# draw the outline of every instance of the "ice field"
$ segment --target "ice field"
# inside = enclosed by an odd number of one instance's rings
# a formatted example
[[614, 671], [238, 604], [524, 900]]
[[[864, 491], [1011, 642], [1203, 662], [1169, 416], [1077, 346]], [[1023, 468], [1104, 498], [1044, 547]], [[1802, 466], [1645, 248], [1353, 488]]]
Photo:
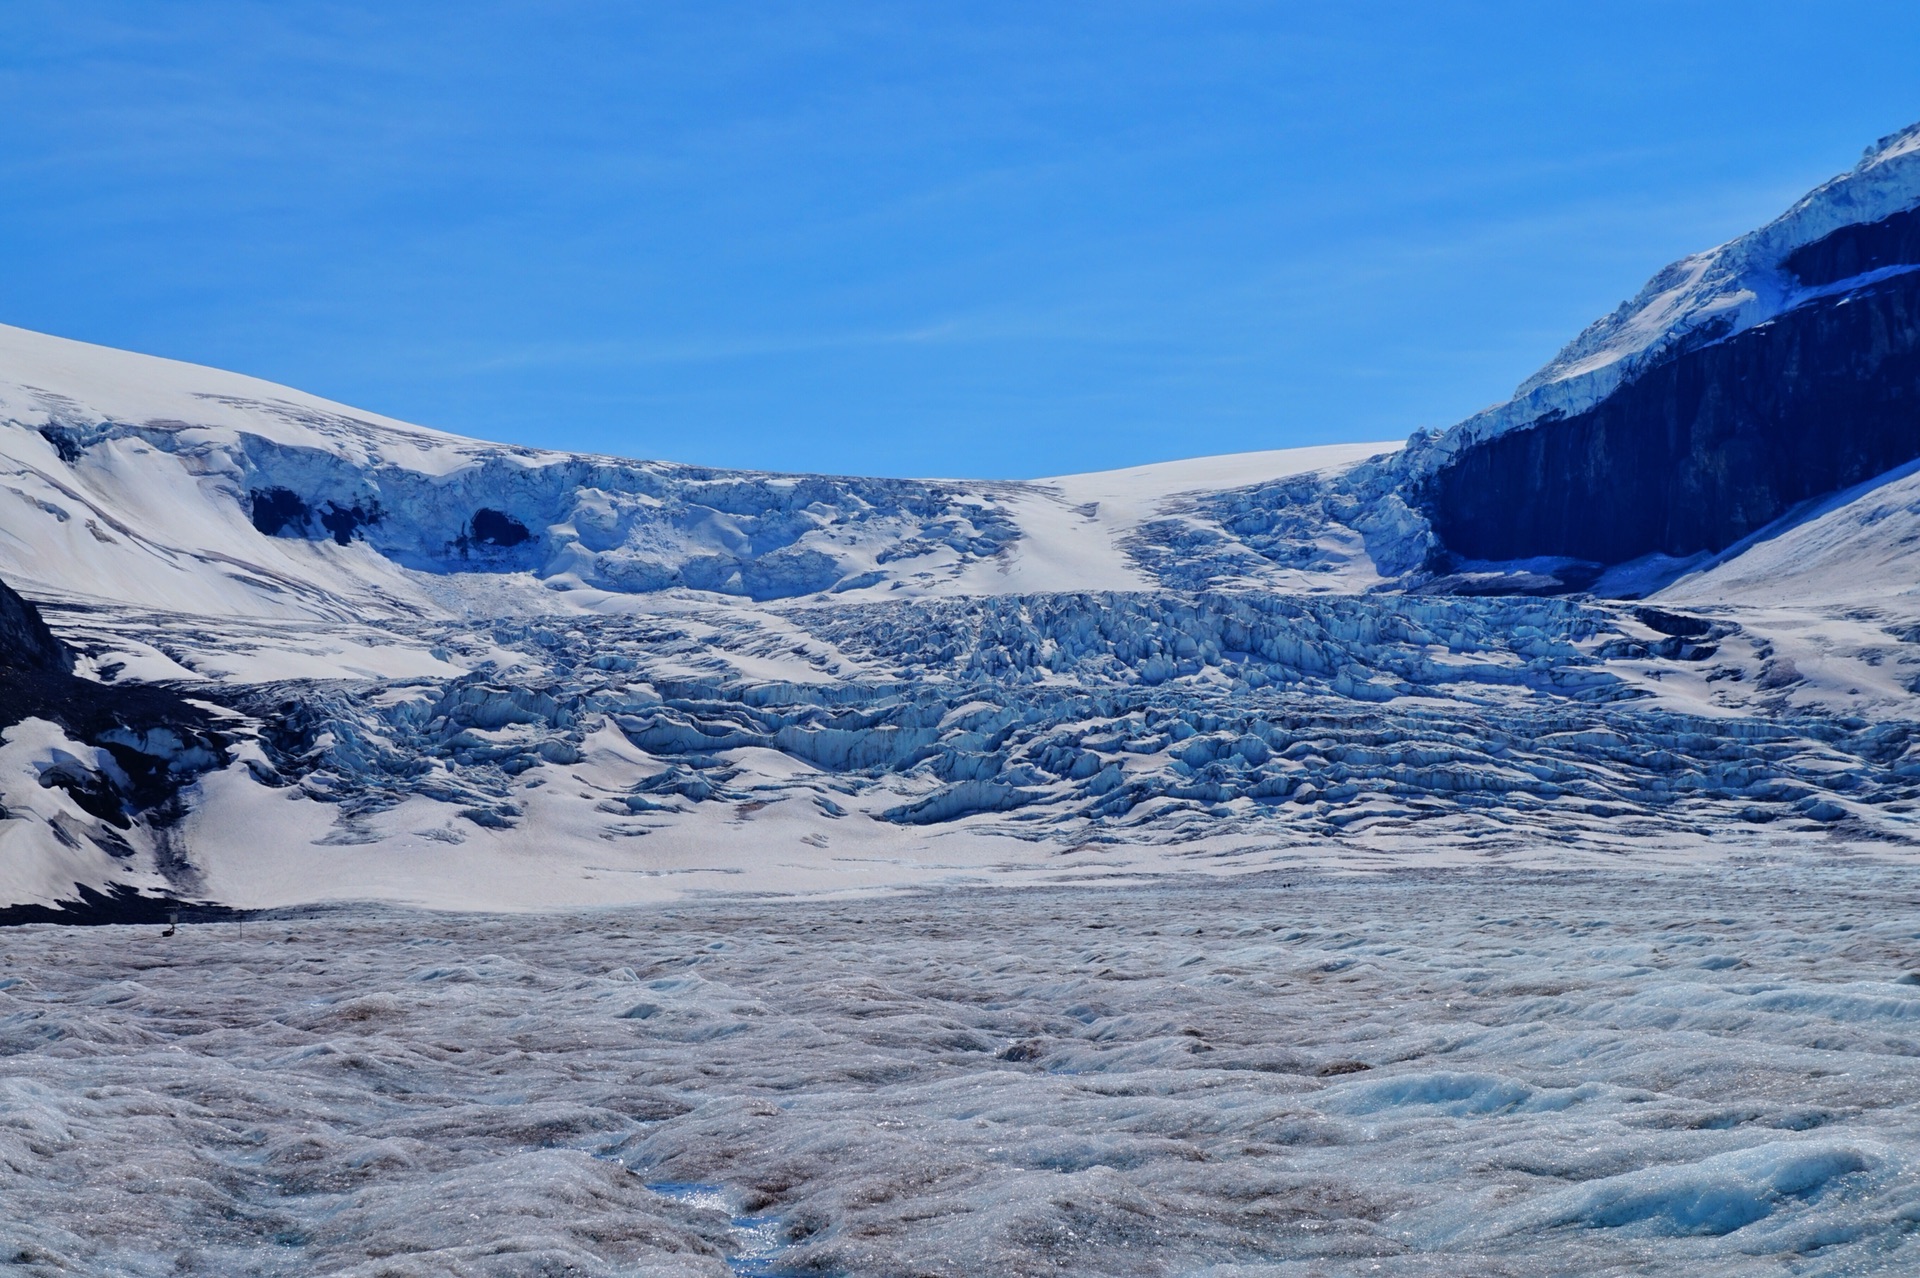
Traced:
[[1310, 1275], [1901, 1274], [1919, 1269], [1920, 876], [1888, 863], [1759, 859], [1706, 872], [1652, 874], [1479, 872], [1158, 882], [1111, 888], [960, 889], [841, 900], [715, 899], [564, 915], [447, 915], [365, 907], [159, 929], [25, 927], [0, 935], [0, 1260], [21, 1274], [1189, 1275], [1300, 1278]]

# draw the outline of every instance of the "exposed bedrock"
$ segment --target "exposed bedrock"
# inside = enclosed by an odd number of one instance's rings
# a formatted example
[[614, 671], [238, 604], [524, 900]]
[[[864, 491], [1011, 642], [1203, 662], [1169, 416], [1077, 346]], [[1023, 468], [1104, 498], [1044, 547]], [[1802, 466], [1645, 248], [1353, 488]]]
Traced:
[[[1724, 548], [1787, 513], [1796, 504], [1871, 478], [1920, 456], [1920, 272], [1906, 271], [1809, 302], [1753, 328], [1682, 353], [1629, 382], [1588, 411], [1515, 430], [1465, 448], [1431, 479], [1425, 499], [1435, 530], [1448, 550], [1467, 559], [1508, 560], [1554, 555], [1614, 564], [1656, 552], [1679, 557]], [[1914, 235], [1904, 222], [1871, 236], [1872, 228], [1849, 228], [1796, 254], [1792, 264], [1820, 284], [1836, 269], [1876, 268], [1886, 255], [1906, 256]]]
[[4, 583], [0, 581], [0, 669], [17, 676], [28, 675], [55, 677], [71, 674], [74, 664], [74, 655], [49, 629], [37, 608]]
[[1911, 209], [1875, 222], [1844, 226], [1788, 255], [1783, 265], [1803, 287], [1816, 288], [1831, 285], [1878, 270], [1920, 263], [1920, 209]]
[[[34, 605], [0, 582], [0, 728], [14, 729], [30, 720], [40, 721], [32, 732], [7, 734], [7, 746], [24, 751], [42, 789], [64, 791], [84, 818], [72, 813], [52, 819], [52, 836], [71, 848], [87, 843], [116, 861], [132, 857], [137, 849], [128, 839], [166, 841], [159, 834], [183, 813], [182, 791], [209, 769], [226, 764], [230, 742], [206, 709], [187, 701], [169, 688], [158, 684], [105, 685], [74, 675], [75, 654], [51, 632]], [[10, 798], [0, 817], [23, 817]]]

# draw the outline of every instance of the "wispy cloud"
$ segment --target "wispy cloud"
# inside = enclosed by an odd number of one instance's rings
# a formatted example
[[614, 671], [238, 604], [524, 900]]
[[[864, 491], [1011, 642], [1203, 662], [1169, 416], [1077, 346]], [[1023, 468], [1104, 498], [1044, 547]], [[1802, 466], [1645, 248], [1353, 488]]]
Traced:
[[540, 342], [492, 354], [463, 364], [463, 371], [474, 375], [533, 369], [589, 366], [662, 365], [739, 361], [828, 351], [986, 340], [978, 335], [970, 336], [955, 324], [944, 324], [897, 331], [839, 332], [775, 334], [655, 341], [640, 339], [604, 339], [576, 342]]

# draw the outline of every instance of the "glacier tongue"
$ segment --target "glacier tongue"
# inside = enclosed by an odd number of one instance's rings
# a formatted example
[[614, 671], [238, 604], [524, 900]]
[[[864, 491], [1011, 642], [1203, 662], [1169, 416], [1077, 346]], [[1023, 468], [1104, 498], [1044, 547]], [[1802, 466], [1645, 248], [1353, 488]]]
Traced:
[[[249, 908], [371, 896], [435, 906], [536, 907], [665, 897], [715, 887], [826, 892], [938, 881], [1066, 880], [1182, 869], [1224, 874], [1270, 865], [1681, 860], [1803, 845], [1896, 854], [1913, 843], [1920, 610], [1883, 583], [1899, 566], [1855, 503], [1745, 552], [1755, 564], [1805, 543], [1874, 567], [1875, 586], [1838, 609], [1722, 590], [1744, 558], [1671, 588], [1658, 606], [1495, 592], [1565, 590], [1579, 564], [1438, 565], [1446, 556], [1420, 503], [1436, 440], [1253, 453], [1026, 482], [787, 476], [509, 448], [426, 431], [246, 378], [0, 328], [0, 575], [42, 601], [89, 687], [162, 687], [218, 719], [221, 754], [179, 763], [180, 802], [123, 835], [83, 826], [42, 791], [91, 786], [86, 743], [18, 722], [4, 736], [22, 762], [0, 775], [1, 835], [21, 851], [0, 905], [49, 904], [85, 890], [160, 892]], [[75, 861], [75, 837], [125, 844]]]
[[[285, 668], [282, 629], [197, 617], [52, 614], [97, 670], [155, 649], [244, 724], [232, 764], [201, 782], [185, 832], [200, 890], [230, 905], [268, 906], [373, 893], [438, 905], [547, 905], [650, 898], [718, 885], [816, 891], [907, 882], [1107, 876], [1177, 868], [1222, 872], [1297, 863], [1607, 862], [1625, 851], [1652, 862], [1743, 854], [1757, 847], [1846, 846], [1892, 853], [1912, 844], [1920, 767], [1904, 670], [1920, 663], [1920, 631], [1774, 615], [1764, 629], [1735, 614], [1521, 597], [1345, 596], [1163, 591], [767, 605], [696, 605], [627, 614], [389, 622], [326, 657], [337, 677], [232, 679], [227, 672]], [[398, 673], [339, 678], [354, 660]]]
[[528, 917], [356, 908], [184, 926], [164, 944], [147, 928], [14, 930], [0, 996], [0, 1155], [12, 1172], [0, 1246], [18, 1268], [97, 1278], [170, 1274], [686, 1275], [781, 1274], [1271, 1278], [1827, 1274], [1913, 1273], [1919, 1200], [1912, 874], [1842, 865], [1758, 864], [1736, 873], [1279, 875], [1066, 891], [938, 890], [850, 900], [722, 900]]

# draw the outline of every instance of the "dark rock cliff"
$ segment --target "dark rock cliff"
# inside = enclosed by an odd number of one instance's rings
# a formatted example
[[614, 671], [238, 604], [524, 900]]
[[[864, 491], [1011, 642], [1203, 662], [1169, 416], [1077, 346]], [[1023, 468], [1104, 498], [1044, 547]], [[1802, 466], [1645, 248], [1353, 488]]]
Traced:
[[[65, 791], [93, 822], [62, 824], [53, 834], [70, 842], [84, 838], [115, 859], [131, 857], [135, 850], [123, 833], [141, 824], [162, 851], [160, 868], [171, 880], [181, 878], [166, 854], [172, 828], [185, 812], [183, 791], [202, 775], [230, 760], [229, 742], [212, 713], [165, 686], [150, 684], [104, 684], [74, 675], [75, 653], [50, 630], [36, 606], [0, 581], [0, 731], [33, 717], [57, 723], [71, 739], [106, 750], [117, 767], [95, 768], [75, 758], [43, 768], [40, 784]], [[70, 898], [56, 905], [17, 905], [0, 908], [0, 926], [40, 922], [79, 923], [126, 923], [160, 921], [188, 908], [195, 919], [226, 917], [232, 912], [193, 903], [178, 881], [175, 892], [150, 896], [120, 885], [102, 891], [77, 883]]]
[[4, 583], [0, 581], [0, 670], [54, 676], [70, 674], [75, 664], [72, 652], [52, 634], [36, 607]]
[[[32, 717], [58, 723], [72, 739], [105, 749], [119, 766], [120, 776], [73, 767], [48, 769], [41, 784], [66, 789], [80, 807], [108, 827], [124, 831], [136, 820], [162, 826], [178, 818], [180, 790], [210, 768], [225, 763], [229, 746], [210, 713], [165, 686], [149, 684], [107, 685], [74, 675], [74, 653], [52, 633], [35, 606], [0, 581], [0, 730]], [[103, 830], [104, 845], [118, 854], [121, 845]]]
[[1422, 498], [1437, 535], [1454, 556], [1500, 561], [1552, 555], [1615, 564], [1655, 551], [1676, 556], [1719, 550], [1773, 521], [1799, 502], [1850, 486], [1920, 457], [1920, 272], [1892, 270], [1920, 262], [1920, 212], [1909, 212], [1869, 225], [1844, 228], [1793, 253], [1783, 265], [1808, 289], [1867, 276], [1856, 286], [1816, 298], [1753, 328], [1684, 350], [1627, 383], [1588, 411], [1535, 424], [1468, 447], [1433, 475]]

